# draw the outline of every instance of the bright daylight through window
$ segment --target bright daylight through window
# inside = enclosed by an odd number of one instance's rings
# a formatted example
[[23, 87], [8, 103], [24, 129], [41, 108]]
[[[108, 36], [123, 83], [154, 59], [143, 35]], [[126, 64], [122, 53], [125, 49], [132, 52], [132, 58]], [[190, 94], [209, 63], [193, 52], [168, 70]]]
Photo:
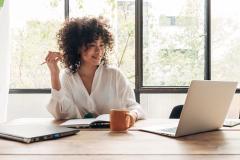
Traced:
[[[192, 79], [204, 79], [204, 54], [206, 45], [204, 29], [206, 24], [205, 9], [206, 5], [204, 0], [143, 0], [143, 58], [143, 72], [143, 86], [147, 87], [156, 86], [160, 87], [171, 86], [175, 87], [182, 86], [188, 86]], [[35, 1], [29, 0], [12, 0], [10, 5], [11, 47], [11, 76], [10, 89], [35, 89], [50, 88], [50, 76], [46, 65], [40, 65], [44, 59], [48, 50], [58, 50], [55, 37], [60, 25], [64, 22], [65, 4], [65, 0], [39, 0]], [[114, 53], [111, 59], [113, 64], [119, 67], [124, 72], [134, 88], [135, 78], [135, 5], [136, 1], [132, 0], [69, 0], [69, 18], [87, 16], [85, 15], [103, 16], [108, 19], [115, 37], [115, 44]], [[240, 2], [237, 0], [226, 1], [211, 0], [211, 49], [212, 53], [211, 58], [211, 76], [213, 80], [240, 80], [240, 74], [238, 74], [238, 63], [240, 59], [239, 55], [240, 23], [239, 19], [240, 13], [238, 7]]]
[[[12, 0], [11, 5], [11, 35], [12, 33], [11, 42], [12, 53], [11, 64], [11, 79], [10, 88], [19, 89], [24, 88], [33, 89], [50, 88], [50, 76], [46, 65], [40, 65], [46, 56], [48, 50], [58, 51], [58, 49], [55, 36], [61, 25], [64, 21], [64, 0], [39, 0], [35, 1], [29, 0]], [[125, 74], [134, 87], [135, 75], [135, 39], [134, 41], [135, 33], [135, 1], [131, 0], [69, 0], [69, 18], [89, 15], [94, 16], [102, 16], [108, 19], [113, 31], [115, 38], [115, 47], [113, 56], [111, 58], [113, 64], [118, 66]]]
[[143, 3], [143, 86], [189, 86], [191, 79], [204, 79], [204, 35], [204, 18], [203, 20], [204, 12], [204, 0], [199, 0], [144, 0]]

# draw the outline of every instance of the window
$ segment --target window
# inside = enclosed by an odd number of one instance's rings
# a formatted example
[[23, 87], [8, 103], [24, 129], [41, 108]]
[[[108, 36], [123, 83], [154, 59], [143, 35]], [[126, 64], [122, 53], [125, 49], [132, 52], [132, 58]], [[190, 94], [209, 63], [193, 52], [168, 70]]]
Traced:
[[[141, 103], [148, 115], [153, 118], [167, 118], [171, 109], [174, 105], [183, 104], [188, 87], [192, 79], [219, 80], [232, 80], [239, 81], [238, 64], [240, 60], [239, 52], [240, 26], [239, 16], [240, 12], [237, 7], [239, 4], [238, 0], [224, 0], [220, 1], [216, 0], [101, 0], [40, 0], [36, 1], [28, 0], [12, 0], [10, 5], [11, 39], [11, 50], [12, 54], [11, 71], [10, 93], [50, 93], [50, 77], [48, 69], [46, 65], [40, 65], [44, 59], [48, 50], [58, 50], [55, 36], [65, 18], [79, 17], [87, 15], [99, 16], [103, 16], [108, 19], [115, 37], [115, 52], [111, 58], [111, 62], [119, 67], [125, 74], [135, 89], [137, 101]], [[17, 106], [9, 109], [10, 113], [15, 113], [15, 109], [21, 107]], [[21, 114], [26, 115], [27, 109]], [[45, 95], [46, 100], [49, 95]], [[29, 106], [33, 106], [29, 101]], [[33, 110], [38, 109], [28, 107]]]
[[[111, 58], [112, 63], [116, 65], [123, 70], [133, 86], [135, 81], [135, 52], [134, 48], [135, 44], [134, 37], [135, 36], [134, 29], [135, 24], [134, 20], [135, 16], [135, 2], [131, 0], [100, 0], [73, 0], [69, 1], [59, 0], [38, 0], [40, 1], [25, 0], [21, 1], [13, 0], [11, 7], [11, 19], [12, 47], [11, 45], [12, 51], [11, 80], [10, 89], [39, 89], [50, 88], [50, 76], [48, 70], [47, 65], [40, 65], [44, 59], [49, 49], [58, 51], [58, 47], [56, 43], [56, 34], [64, 20], [64, 11], [67, 12], [65, 16], [70, 18], [75, 17], [80, 17], [88, 15], [99, 16], [103, 16], [108, 19], [115, 37], [115, 52]], [[24, 7], [24, 11], [20, 9]]]
[[47, 69], [47, 65], [40, 65], [44, 60], [48, 50], [57, 50], [57, 46], [55, 38], [56, 33], [60, 27], [60, 25], [64, 20], [64, 0], [40, 0], [36, 1], [28, 0], [12, 0], [10, 4], [10, 19], [11, 41], [11, 73], [10, 88], [15, 89], [21, 89], [25, 88], [29, 89], [50, 88], [50, 76]]
[[143, 86], [189, 86], [191, 79], [204, 79], [204, 37], [202, 36], [204, 33], [204, 21], [203, 17], [204, 13], [204, 1], [200, 0], [167, 0], [169, 1], [161, 0], [144, 0], [143, 11]]
[[[235, 80], [239, 81], [238, 67], [239, 53], [238, 55], [239, 24], [238, 17], [240, 13], [237, 8], [239, 2], [235, 0], [228, 1], [224, 0], [220, 2], [213, 0], [210, 7], [210, 0], [136, 0], [70, 0], [41, 0], [37, 1], [25, 0], [19, 1], [13, 0], [11, 7], [11, 19], [12, 43], [11, 89], [37, 89], [50, 88], [50, 78], [47, 67], [39, 65], [45, 57], [47, 51], [57, 49], [55, 35], [64, 19], [64, 12], [66, 17], [80, 17], [86, 15], [103, 16], [109, 19], [115, 38], [115, 53], [112, 58], [112, 63], [116, 65], [122, 69], [136, 90], [138, 99], [141, 93], [187, 93], [187, 87], [192, 79]], [[25, 8], [23, 11], [18, 8]]]
[[236, 0], [227, 1], [227, 0], [218, 1], [216, 0], [212, 0], [211, 18], [212, 20], [211, 30], [212, 34], [211, 46], [212, 52], [212, 80], [231, 80], [240, 81], [239, 65], [240, 59], [240, 43], [239, 45], [240, 37], [240, 21], [239, 19], [240, 13], [239, 9], [240, 1]]
[[102, 1], [96, 0], [81, 0], [83, 1], [77, 0], [71, 0], [69, 6], [70, 6], [69, 17], [76, 17], [89, 16], [87, 15], [94, 16], [102, 16], [108, 19], [114, 35], [115, 43], [115, 47], [114, 52], [111, 58], [111, 63], [123, 70], [133, 87], [135, 82], [135, 38], [134, 40], [135, 34], [135, 1], [131, 0], [100, 0]]

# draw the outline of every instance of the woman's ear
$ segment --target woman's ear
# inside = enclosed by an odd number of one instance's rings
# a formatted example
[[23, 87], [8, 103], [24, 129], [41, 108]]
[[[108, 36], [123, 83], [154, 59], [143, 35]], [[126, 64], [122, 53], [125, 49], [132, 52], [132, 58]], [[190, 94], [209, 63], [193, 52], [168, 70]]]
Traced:
[[80, 50], [78, 52], [80, 55], [84, 53], [88, 50], [88, 47], [86, 46], [84, 46], [78, 49]]
[[86, 49], [85, 48], [87, 47], [79, 47], [78, 50], [78, 56], [79, 54], [81, 60], [82, 56]]

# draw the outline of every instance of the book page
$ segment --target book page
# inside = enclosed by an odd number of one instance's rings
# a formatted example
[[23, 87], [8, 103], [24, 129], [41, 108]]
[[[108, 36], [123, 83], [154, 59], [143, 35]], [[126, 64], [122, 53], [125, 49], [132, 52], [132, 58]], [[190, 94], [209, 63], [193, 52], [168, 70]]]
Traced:
[[92, 124], [92, 127], [97, 127], [103, 125], [108, 125], [105, 123], [100, 123], [103, 122], [107, 122], [109, 126], [110, 119], [110, 115], [108, 114], [102, 114], [104, 115], [100, 115], [96, 118], [79, 119], [74, 119], [68, 120], [65, 122], [59, 125], [61, 126], [70, 127], [74, 127], [78, 128], [83, 127], [91, 127]]
[[86, 119], [74, 119], [68, 120], [65, 122], [59, 125], [62, 126], [67, 126], [71, 127], [78, 126], [88, 126], [97, 119], [94, 118], [90, 118]]
[[96, 119], [96, 121], [110, 122], [110, 115], [108, 114], [101, 114], [103, 115], [99, 115]]

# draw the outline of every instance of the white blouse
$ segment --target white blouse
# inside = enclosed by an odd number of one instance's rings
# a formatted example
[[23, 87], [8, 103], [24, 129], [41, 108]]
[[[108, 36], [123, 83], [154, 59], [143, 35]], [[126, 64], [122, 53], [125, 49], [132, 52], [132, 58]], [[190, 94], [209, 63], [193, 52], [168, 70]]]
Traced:
[[123, 74], [116, 68], [100, 64], [95, 73], [93, 81], [90, 96], [84, 85], [78, 73], [73, 74], [67, 69], [65, 69], [62, 75], [61, 84], [61, 89], [58, 91], [52, 88], [52, 96], [49, 103], [47, 107], [48, 111], [57, 119], [62, 119], [83, 118], [85, 114], [89, 113], [93, 113], [97, 115], [109, 113], [111, 109], [122, 108], [126, 108], [130, 111], [133, 111], [137, 113], [137, 119], [144, 119], [144, 113], [140, 105], [136, 102], [134, 93]]

